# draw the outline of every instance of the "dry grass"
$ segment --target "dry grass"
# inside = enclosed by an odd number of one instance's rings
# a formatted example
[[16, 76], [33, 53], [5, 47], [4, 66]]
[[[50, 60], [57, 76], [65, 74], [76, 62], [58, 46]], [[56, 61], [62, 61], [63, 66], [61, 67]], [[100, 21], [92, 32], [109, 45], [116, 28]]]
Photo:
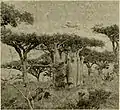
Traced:
[[[118, 109], [119, 99], [118, 101], [119, 95], [118, 91], [119, 87], [118, 84], [119, 81], [117, 76], [116, 75], [112, 81], [103, 81], [95, 72], [94, 74], [90, 76], [84, 75], [84, 79], [85, 83], [82, 85], [77, 87], [73, 87], [69, 89], [66, 88], [66, 89], [55, 90], [53, 87], [49, 88], [50, 83], [51, 84], [50, 80], [49, 82], [40, 82], [32, 81], [30, 82], [28, 87], [30, 91], [32, 91], [36, 89], [38, 87], [40, 87], [44, 89], [44, 91], [49, 91], [51, 95], [48, 99], [44, 99], [44, 97], [42, 100], [38, 101], [35, 102], [35, 108], [41, 108], [57, 109], [62, 108], [60, 109], [69, 108], [67, 109], [74, 108], [78, 108], [78, 106], [76, 106], [78, 102], [78, 92], [88, 92], [92, 90], [93, 92], [96, 88], [96, 90], [103, 90], [107, 92], [111, 92], [110, 97], [109, 96], [105, 103], [100, 104], [100, 109]], [[13, 87], [9, 85], [5, 85], [5, 87], [2, 82], [2, 90], [1, 95], [2, 103], [1, 107], [4, 108], [14, 109], [15, 108], [29, 108], [25, 100], [17, 90]], [[15, 86], [21, 90], [24, 94], [26, 94], [25, 89], [22, 85], [22, 83], [16, 83]], [[89, 98], [87, 97], [85, 97], [85, 100]], [[96, 99], [97, 100], [100, 98]]]

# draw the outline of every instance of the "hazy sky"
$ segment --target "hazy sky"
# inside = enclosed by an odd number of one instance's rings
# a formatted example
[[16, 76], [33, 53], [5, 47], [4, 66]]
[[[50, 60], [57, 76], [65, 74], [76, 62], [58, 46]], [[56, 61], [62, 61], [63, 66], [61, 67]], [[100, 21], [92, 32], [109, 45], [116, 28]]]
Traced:
[[[45, 2], [40, 1], [32, 2], [33, 1], [27, 2], [16, 2], [9, 2], [14, 5], [21, 10], [24, 10], [28, 11], [33, 14], [35, 20], [34, 21], [34, 25], [31, 27], [28, 28], [32, 30], [36, 30], [40, 32], [50, 32], [63, 31], [67, 32], [72, 30], [75, 31], [75, 29], [66, 29], [62, 27], [67, 23], [65, 22], [69, 22], [72, 24], [79, 25], [79, 31], [87, 33], [89, 30], [91, 33], [91, 29], [90, 28], [96, 24], [102, 23], [105, 25], [118, 24], [119, 19], [118, 17], [119, 11], [119, 7], [118, 2], [113, 2], [111, 1], [107, 2], [103, 1], [97, 2], [83, 2], [79, 1], [75, 2], [51, 2], [43, 1]], [[23, 28], [23, 24], [21, 27]], [[31, 28], [34, 27], [34, 29]]]
[[[65, 33], [69, 32], [78, 34], [82, 36], [89, 37], [97, 37], [98, 35], [93, 34], [91, 28], [96, 24], [101, 24], [101, 22], [104, 26], [109, 25], [115, 24], [119, 24], [119, 3], [115, 1], [114, 2], [110, 1], [106, 2], [104, 1], [94, 2], [96, 1], [90, 2], [86, 1], [86, 2], [79, 1], [75, 2], [54, 2], [41, 1], [31, 2], [33, 1], [25, 2], [26, 1], [22, 2], [17, 1], [15, 2], [10, 2], [10, 3], [15, 5], [15, 7], [21, 10], [25, 10], [33, 14], [34, 18], [34, 22], [33, 26], [30, 26], [22, 24], [18, 27], [14, 29], [16, 30], [28, 32], [35, 32], [39, 34], [44, 32], [46, 33], [65, 32]], [[75, 28], [69, 28], [65, 27], [65, 25], [68, 21], [69, 23], [69, 25], [74, 26], [74, 25], [78, 27]], [[107, 39], [106, 39], [107, 41], [109, 40]]]
[[[99, 1], [87, 2], [89, 1], [84, 2], [80, 1], [70, 2], [62, 2], [55, 1], [57, 2], [37, 1], [35, 2], [31, 1], [27, 2], [18, 1], [14, 2], [9, 2], [10, 4], [14, 4], [17, 9], [27, 11], [33, 14], [34, 18], [34, 23], [32, 26], [28, 25], [21, 24], [16, 28], [13, 29], [16, 31], [30, 32], [43, 33], [47, 33], [62, 32], [69, 33], [67, 32], [74, 33], [79, 34], [79, 35], [87, 37], [94, 37], [100, 39], [101, 39], [106, 42], [106, 48], [109, 50], [111, 50], [111, 44], [108, 38], [106, 37], [102, 37], [101, 35], [92, 33], [92, 32], [91, 28], [96, 24], [103, 24], [103, 26], [115, 24], [119, 24], [119, 2], [114, 1], [106, 1], [108, 2], [102, 1], [97, 2]], [[68, 21], [69, 24], [72, 28], [69, 28], [65, 27], [65, 23], [66, 25]], [[73, 27], [77, 26], [74, 29]]]

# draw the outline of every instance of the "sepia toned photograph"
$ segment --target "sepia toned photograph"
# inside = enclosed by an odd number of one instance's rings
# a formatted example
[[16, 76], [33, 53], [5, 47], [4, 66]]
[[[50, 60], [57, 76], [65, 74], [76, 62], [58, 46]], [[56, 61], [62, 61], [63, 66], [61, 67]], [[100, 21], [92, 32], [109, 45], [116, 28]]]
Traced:
[[1, 50], [1, 109], [12, 109], [10, 110], [18, 109], [22, 110], [23, 109], [33, 110], [38, 109], [55, 109], [53, 110], [62, 109], [79, 109], [83, 110], [88, 109], [105, 109], [109, 110], [111, 109], [115, 110], [115, 109], [119, 110], [119, 1], [113, 1], [115, 0], [111, 1], [2, 1], [1, 4]]

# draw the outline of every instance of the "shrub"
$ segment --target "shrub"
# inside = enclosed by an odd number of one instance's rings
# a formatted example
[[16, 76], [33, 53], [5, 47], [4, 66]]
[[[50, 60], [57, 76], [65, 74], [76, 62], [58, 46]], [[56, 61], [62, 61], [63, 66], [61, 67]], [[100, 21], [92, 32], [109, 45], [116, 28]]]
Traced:
[[[89, 91], [89, 98], [86, 100], [87, 99], [83, 98], [84, 94], [78, 102], [76, 99], [76, 103], [74, 102], [69, 102], [65, 104], [62, 108], [63, 110], [63, 108], [72, 109], [99, 109], [101, 104], [102, 104], [106, 103], [107, 99], [108, 99], [111, 93], [109, 92], [104, 91], [106, 90], [99, 89], [101, 90]], [[57, 107], [60, 108], [62, 107]]]

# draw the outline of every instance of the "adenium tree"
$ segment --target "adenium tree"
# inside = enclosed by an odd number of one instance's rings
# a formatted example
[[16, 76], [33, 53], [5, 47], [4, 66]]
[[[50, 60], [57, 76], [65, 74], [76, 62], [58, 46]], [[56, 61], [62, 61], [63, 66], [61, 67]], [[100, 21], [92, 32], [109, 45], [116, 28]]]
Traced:
[[[96, 46], [103, 47], [104, 45], [104, 43], [102, 41], [94, 39], [90, 39], [85, 37], [81, 37], [77, 35], [72, 34], [68, 36], [67, 34], [68, 38], [66, 36], [66, 40], [62, 43], [59, 45], [59, 46], [61, 50], [61, 52], [64, 52], [65, 53], [67, 58], [66, 58], [67, 60], [69, 56], [68, 56], [69, 54], [67, 53], [72, 53], [70, 52], [76, 53], [77, 63], [76, 61], [77, 65], [77, 72], [76, 81], [76, 85], [77, 85], [79, 78], [80, 72], [79, 68], [80, 70], [80, 66], [82, 66], [83, 62], [83, 59], [80, 59], [84, 57], [82, 56], [80, 56], [79, 53], [86, 47], [91, 47], [95, 46], [96, 48]], [[68, 67], [69, 63], [68, 62], [66, 67]], [[81, 65], [80, 65], [79, 60], [81, 61]], [[70, 68], [72, 68], [71, 66]], [[69, 79], [68, 77], [67, 79]]]

